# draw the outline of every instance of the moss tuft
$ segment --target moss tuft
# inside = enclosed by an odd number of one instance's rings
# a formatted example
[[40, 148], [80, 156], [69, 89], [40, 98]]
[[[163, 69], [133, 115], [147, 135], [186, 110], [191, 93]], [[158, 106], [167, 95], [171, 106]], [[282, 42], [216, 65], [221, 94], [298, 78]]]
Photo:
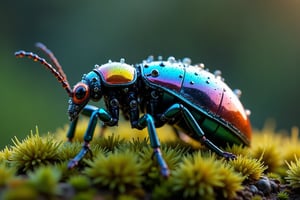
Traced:
[[250, 158], [239, 156], [236, 159], [228, 161], [229, 165], [232, 166], [235, 171], [241, 173], [242, 177], [243, 175], [245, 179], [258, 180], [261, 176], [263, 172], [268, 168], [262, 164], [260, 160], [254, 158]]
[[261, 160], [262, 163], [266, 166], [267, 166], [266, 172], [276, 172], [282, 164], [282, 157], [277, 144], [263, 144], [259, 146], [252, 150], [252, 157]]
[[8, 167], [5, 163], [1, 163], [0, 166], [0, 187], [4, 187], [14, 176], [16, 172], [16, 170], [14, 168], [10, 167]]
[[235, 155], [240, 156], [244, 156], [249, 157], [250, 151], [249, 153], [249, 148], [242, 145], [238, 145], [234, 144], [231, 146], [228, 145], [225, 149], [225, 151], [232, 153]]
[[178, 198], [183, 198], [187, 199], [191, 198], [206, 199], [215, 199], [215, 194], [216, 196], [215, 190], [218, 188], [224, 187], [224, 183], [221, 181], [224, 180], [223, 175], [219, 173], [219, 169], [222, 163], [214, 158], [216, 157], [202, 157], [200, 153], [196, 153], [192, 155], [194, 156], [190, 156], [183, 159], [182, 163], [180, 163], [177, 169], [173, 171], [172, 176], [170, 180], [172, 183], [172, 191], [179, 195]]
[[217, 193], [221, 193], [218, 195], [223, 199], [232, 199], [235, 197], [236, 197], [238, 191], [241, 191], [243, 188], [242, 183], [244, 179], [244, 177], [240, 174], [234, 171], [234, 170], [231, 166], [223, 164], [221, 164], [219, 169], [218, 172], [222, 178], [221, 180], [223, 184], [218, 190], [221, 190]]
[[110, 153], [106, 156], [102, 154], [98, 154], [93, 160], [86, 160], [86, 162], [89, 166], [85, 168], [84, 173], [92, 179], [92, 184], [99, 185], [104, 188], [108, 188], [109, 190], [121, 193], [125, 193], [132, 189], [139, 188], [141, 187], [142, 177], [142, 173], [141, 166], [138, 162], [138, 158], [136, 154], [129, 151], [121, 152]]
[[21, 142], [15, 137], [13, 141], [14, 145], [12, 148], [12, 152], [10, 157], [10, 161], [12, 165], [16, 167], [20, 172], [25, 172], [29, 170], [32, 170], [42, 165], [46, 165], [53, 164], [60, 161], [60, 156], [59, 149], [61, 145], [61, 142], [58, 142], [49, 134], [44, 137], [41, 137], [38, 132], [38, 130], [36, 127], [36, 134], [31, 133], [28, 137]]
[[58, 183], [61, 177], [61, 173], [56, 167], [50, 166], [41, 166], [43, 167], [39, 167], [36, 171], [30, 172], [28, 174], [29, 178], [29, 182], [37, 191], [43, 195], [49, 196], [53, 196], [56, 193], [57, 189]]
[[71, 176], [67, 182], [72, 186], [74, 186], [72, 187], [76, 189], [74, 190], [80, 191], [84, 191], [89, 189], [91, 185], [90, 179], [86, 176], [82, 175], [73, 175], [75, 176]]
[[284, 191], [280, 191], [277, 195], [277, 200], [288, 200], [289, 198], [289, 194], [288, 193]]
[[0, 152], [0, 164], [3, 163], [9, 165], [9, 161], [12, 154], [12, 152], [11, 148], [8, 148], [7, 146], [1, 151]]
[[[153, 155], [153, 149], [149, 146], [151, 145], [148, 145], [143, 148], [143, 150], [139, 152], [139, 159], [141, 163], [142, 167], [143, 175], [145, 178], [144, 185], [147, 189], [149, 188], [150, 189], [159, 184], [164, 180], [160, 173], [160, 169], [157, 161]], [[179, 146], [174, 148], [166, 146], [167, 145], [162, 145], [161, 150], [163, 157], [172, 173], [173, 170], [177, 168], [178, 165], [187, 151], [187, 149], [181, 149]]]
[[91, 141], [91, 145], [99, 146], [100, 147], [109, 151], [113, 151], [117, 148], [121, 146], [121, 145], [125, 143], [125, 139], [120, 137], [121, 136], [113, 134], [106, 137], [101, 137], [95, 138]]
[[297, 161], [293, 162], [293, 161], [289, 163], [287, 162], [288, 167], [287, 176], [285, 178], [288, 183], [291, 187], [295, 189], [296, 188], [300, 188], [300, 160], [296, 158], [294, 159]]

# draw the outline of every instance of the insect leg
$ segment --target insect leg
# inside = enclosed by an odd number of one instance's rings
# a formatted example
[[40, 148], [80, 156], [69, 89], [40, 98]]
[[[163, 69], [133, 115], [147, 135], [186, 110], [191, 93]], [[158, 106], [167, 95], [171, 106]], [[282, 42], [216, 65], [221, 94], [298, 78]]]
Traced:
[[[74, 137], [74, 135], [75, 133], [78, 120], [79, 117], [78, 117], [72, 121], [70, 125], [69, 129], [67, 133], [67, 138], [70, 143]], [[81, 113], [82, 115], [90, 117], [94, 111], [98, 110], [99, 109], [95, 106], [90, 105], [86, 105], [83, 109]]]
[[168, 177], [170, 173], [167, 165], [162, 155], [160, 148], [160, 142], [158, 137], [157, 134], [153, 118], [150, 114], [146, 114], [139, 118], [137, 125], [140, 128], [144, 128], [147, 126], [149, 136], [150, 140], [151, 147], [153, 148], [153, 156], [155, 156], [160, 167], [162, 176], [167, 177]]
[[[105, 123], [109, 123], [109, 122], [113, 121], [113, 119], [109, 113], [105, 110], [101, 108], [99, 109], [97, 109], [92, 112], [88, 126], [84, 136], [84, 142], [83, 146], [81, 150], [68, 164], [68, 168], [72, 168], [76, 166], [81, 159], [89, 152], [91, 152], [90, 148], [90, 144], [89, 144], [93, 137], [94, 131], [97, 124], [97, 120], [99, 119]], [[93, 107], [89, 107], [87, 108], [91, 108]]]
[[67, 134], [67, 138], [69, 142], [73, 142], [72, 141], [74, 137], [75, 132], [78, 120], [78, 117], [74, 119], [70, 124], [69, 130], [68, 130]]
[[205, 133], [204, 132], [197, 122], [192, 114], [186, 107], [181, 104], [173, 104], [170, 108], [165, 111], [161, 117], [162, 122], [163, 121], [167, 121], [174, 117], [175, 116], [180, 113], [186, 122], [189, 127], [200, 137], [202, 143], [207, 147], [213, 151], [220, 156], [230, 159], [235, 158], [235, 155], [228, 152], [226, 152], [222, 150], [218, 147], [215, 144], [205, 137]]

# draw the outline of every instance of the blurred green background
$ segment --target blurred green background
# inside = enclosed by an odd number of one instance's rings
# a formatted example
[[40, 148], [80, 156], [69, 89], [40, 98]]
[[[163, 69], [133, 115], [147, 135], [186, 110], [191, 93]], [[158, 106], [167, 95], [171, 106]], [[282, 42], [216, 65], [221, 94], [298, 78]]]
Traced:
[[1, 84], [0, 123], [1, 138], [0, 147], [11, 142], [11, 138], [15, 135], [22, 138], [38, 125], [41, 133], [51, 132], [67, 123], [67, 95], [53, 76], [40, 65], [27, 59], [15, 59], [13, 53], [17, 50], [22, 49], [37, 52], [33, 44], [38, 41], [45, 43], [55, 54], [64, 68], [71, 85], [80, 80], [83, 73], [89, 72], [95, 64], [104, 64], [108, 59], [117, 60], [124, 57], [128, 63], [133, 64], [141, 61], [149, 55], [174, 56], [178, 58], [190, 57], [194, 63], [204, 62], [211, 70], [220, 69], [228, 85], [233, 88], [240, 88], [243, 93], [241, 99], [246, 108], [252, 111], [251, 120], [254, 128], [261, 128], [267, 119], [271, 118], [276, 120], [277, 128], [289, 131], [292, 126], [299, 126], [300, 101], [299, 80], [300, 64], [300, 1], [219, 1], [215, 0], [207, 1], [182, 1], [178, 0], [166, 1], [142, 1], [138, 0], [118, 1], [62, 1], [58, 0], [46, 1], [35, 0], [21, 1], [8, 1], [1, 0], [0, 15], [1, 28], [0, 37], [0, 76]]

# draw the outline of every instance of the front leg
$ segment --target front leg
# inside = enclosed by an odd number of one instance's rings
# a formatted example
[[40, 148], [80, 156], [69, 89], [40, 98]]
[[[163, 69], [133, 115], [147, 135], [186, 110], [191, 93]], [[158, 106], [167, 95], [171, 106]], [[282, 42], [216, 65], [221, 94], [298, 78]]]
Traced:
[[176, 116], [177, 114], [181, 114], [187, 124], [194, 132], [196, 134], [200, 137], [201, 142], [207, 147], [218, 155], [223, 157], [227, 159], [232, 159], [236, 157], [233, 153], [226, 152], [222, 150], [218, 147], [215, 144], [205, 137], [205, 133], [204, 132], [199, 125], [192, 114], [191, 113], [186, 107], [181, 104], [173, 104], [171, 107], [164, 112], [160, 119], [165, 122]]
[[97, 124], [97, 120], [99, 119], [105, 123], [109, 124], [110, 123], [114, 121], [114, 118], [105, 110], [101, 108], [99, 109], [97, 109], [92, 112], [88, 126], [84, 136], [84, 142], [83, 146], [81, 150], [68, 164], [68, 168], [72, 168], [76, 166], [81, 159], [89, 152], [91, 152], [89, 144], [93, 137], [94, 131]]
[[[69, 131], [68, 129], [67, 136], [67, 140], [71, 143], [74, 137], [78, 121], [79, 117], [76, 118], [70, 123]], [[86, 105], [83, 109], [81, 113], [82, 115], [86, 116], [91, 117], [92, 113], [98, 110], [99, 108], [95, 107], [97, 106], [90, 105]]]

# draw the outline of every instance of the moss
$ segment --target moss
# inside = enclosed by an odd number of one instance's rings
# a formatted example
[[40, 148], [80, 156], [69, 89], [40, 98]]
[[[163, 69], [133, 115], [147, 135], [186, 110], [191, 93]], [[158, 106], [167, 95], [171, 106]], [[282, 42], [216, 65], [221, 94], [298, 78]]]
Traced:
[[268, 145], [264, 145], [256, 146], [252, 151], [252, 157], [253, 157], [261, 161], [267, 168], [266, 167], [266, 172], [276, 172], [282, 164], [282, 156], [277, 145], [275, 144], [266, 144]]
[[263, 165], [263, 163], [259, 160], [254, 158], [250, 158], [239, 156], [237, 158], [228, 162], [230, 166], [232, 166], [235, 171], [241, 173], [242, 177], [243, 175], [245, 179], [256, 180], [257, 180], [261, 177], [263, 172], [267, 169], [267, 167]]
[[97, 145], [104, 149], [107, 149], [109, 151], [113, 151], [121, 145], [125, 143], [125, 139], [120, 137], [121, 136], [113, 134], [106, 137], [101, 137], [95, 138], [95, 139], [91, 141], [91, 145], [97, 146], [95, 145]]
[[277, 199], [280, 200], [288, 200], [289, 198], [289, 194], [288, 193], [284, 191], [280, 191], [277, 195]]
[[238, 191], [241, 191], [243, 188], [242, 183], [244, 179], [244, 177], [240, 174], [235, 172], [233, 168], [232, 167], [228, 165], [222, 164], [219, 169], [218, 172], [221, 176], [222, 178], [221, 180], [223, 184], [224, 185], [219, 188], [216, 188], [219, 194], [218, 196], [222, 198], [223, 199], [232, 199], [235, 197], [236, 197]]
[[1, 199], [8, 200], [21, 200], [19, 199], [25, 200], [29, 200], [38, 199], [38, 193], [36, 189], [32, 187], [27, 184], [25, 184], [12, 188], [8, 188], [2, 193], [1, 198]]
[[196, 153], [192, 155], [194, 156], [190, 156], [183, 159], [182, 163], [180, 163], [177, 169], [173, 171], [172, 176], [170, 180], [172, 183], [172, 190], [175, 194], [180, 195], [177, 197], [182, 198], [215, 199], [216, 194], [215, 191], [216, 188], [224, 187], [222, 180], [224, 178], [222, 174], [219, 173], [219, 169], [222, 164], [214, 158], [216, 157], [209, 157], [205, 158], [201, 156], [201, 153]]
[[290, 163], [287, 163], [288, 167], [287, 175], [285, 179], [286, 179], [288, 183], [292, 188], [297, 189], [295, 188], [300, 188], [300, 160], [296, 158], [294, 159], [296, 160], [295, 162], [291, 161]]
[[37, 191], [43, 195], [50, 196], [54, 196], [56, 193], [58, 185], [58, 183], [61, 177], [61, 173], [56, 167], [50, 166], [42, 166], [35, 171], [33, 172], [29, 172], [28, 177], [29, 175], [29, 182]]
[[[143, 148], [143, 150], [139, 152], [139, 159], [141, 163], [143, 174], [144, 178], [145, 176], [144, 186], [148, 189], [154, 188], [156, 184], [157, 185], [159, 184], [165, 179], [161, 176], [160, 171], [160, 169], [156, 160], [153, 156], [153, 150], [148, 144], [147, 146]], [[185, 154], [186, 150], [187, 149], [182, 149], [178, 147], [172, 148], [164, 145], [161, 149], [162, 154], [171, 172], [176, 168]]]
[[[87, 154], [76, 168], [68, 169], [67, 164], [69, 160], [75, 157], [82, 147], [81, 141], [88, 122], [84, 120], [79, 122], [75, 135], [74, 142], [70, 143], [57, 138], [65, 137], [67, 127], [60, 129], [52, 135], [48, 134], [40, 135], [37, 130], [21, 141], [17, 138], [13, 138], [13, 145], [5, 147], [0, 153], [0, 188], [2, 185], [1, 199], [37, 199], [50, 198], [93, 199], [97, 198], [104, 199], [203, 199], [238, 199], [244, 197], [256, 199], [266, 198], [259, 193], [249, 195], [249, 185], [253, 184], [264, 175], [272, 179], [280, 180], [283, 189], [291, 186], [292, 190], [285, 190], [278, 193], [274, 190], [268, 198], [277, 196], [278, 199], [286, 199], [285, 194], [293, 198], [291, 191], [298, 191], [300, 187], [298, 182], [300, 182], [299, 157], [300, 153], [299, 148], [298, 129], [294, 127], [289, 135], [276, 132], [272, 125], [266, 125], [262, 131], [253, 131], [252, 147], [246, 147], [235, 145], [226, 147], [225, 150], [238, 155], [237, 159], [227, 161], [217, 156], [201, 146], [194, 145], [174, 139], [170, 131], [170, 127], [159, 129], [160, 134], [162, 154], [170, 169], [171, 175], [167, 180], [160, 175], [160, 170], [153, 153], [146, 131], [135, 131], [126, 125], [124, 129], [116, 128], [108, 129], [108, 134], [104, 137], [97, 137], [98, 128], [90, 146], [92, 154]], [[69, 192], [62, 192], [69, 189]]]
[[10, 148], [6, 146], [3, 150], [0, 151], [0, 163], [5, 163], [3, 164], [9, 165], [9, 161], [12, 154], [12, 152], [11, 148]]
[[99, 153], [93, 160], [88, 160], [86, 161], [89, 166], [84, 170], [85, 174], [92, 179], [92, 183], [101, 187], [107, 188], [110, 190], [122, 193], [128, 192], [129, 190], [141, 187], [141, 183], [143, 178], [140, 164], [138, 162], [138, 158], [136, 154], [129, 151], [121, 152], [111, 153], [106, 156]]
[[87, 176], [81, 175], [73, 175], [75, 176], [71, 176], [67, 182], [75, 188], [76, 190], [81, 191], [87, 190], [89, 189], [91, 185], [91, 181], [90, 180]]
[[10, 167], [8, 167], [5, 163], [1, 163], [0, 166], [0, 187], [4, 187], [14, 176], [16, 172], [16, 170], [14, 168]]
[[226, 146], [225, 151], [232, 153], [235, 155], [240, 156], [244, 156], [248, 157], [250, 155], [250, 151], [248, 147], [244, 147], [243, 145], [237, 145], [235, 144], [231, 146], [227, 145], [227, 148]]
[[259, 195], [255, 195], [250, 199], [253, 200], [263, 200], [263, 198]]
[[15, 137], [13, 141], [14, 145], [12, 148], [12, 152], [9, 159], [10, 163], [14, 166], [21, 172], [25, 172], [29, 170], [32, 170], [42, 165], [47, 165], [55, 163], [60, 161], [60, 156], [59, 149], [62, 143], [57, 141], [49, 134], [45, 135], [47, 136], [42, 137], [39, 135], [38, 128], [36, 128], [36, 134], [31, 133], [28, 137], [21, 141], [20, 141]]

